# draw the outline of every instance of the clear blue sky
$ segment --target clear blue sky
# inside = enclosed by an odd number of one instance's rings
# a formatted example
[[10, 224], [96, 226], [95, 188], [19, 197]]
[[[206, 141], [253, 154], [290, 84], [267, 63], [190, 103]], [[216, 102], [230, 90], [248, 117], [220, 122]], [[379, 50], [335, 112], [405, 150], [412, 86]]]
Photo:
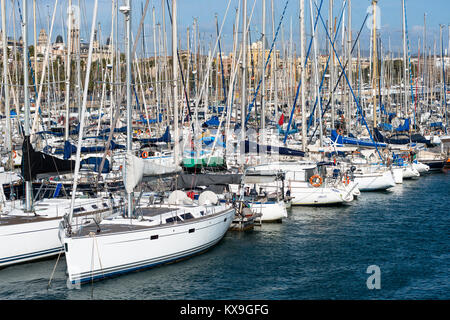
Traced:
[[[445, 25], [444, 32], [444, 47], [448, 48], [448, 24], [450, 24], [450, 0], [406, 0], [408, 28], [411, 52], [416, 54], [418, 45], [418, 39], [423, 42], [423, 32], [424, 14], [427, 14], [427, 31], [428, 45], [433, 49], [435, 40], [439, 51], [439, 24]], [[186, 30], [188, 26], [193, 26], [194, 17], [198, 19], [200, 36], [205, 46], [214, 45], [215, 35], [215, 15], [217, 14], [220, 28], [229, 0], [178, 0], [178, 18], [179, 36], [182, 42], [182, 47], [186, 48]], [[381, 33], [383, 44], [387, 51], [390, 39], [392, 51], [397, 52], [402, 49], [402, 17], [401, 0], [379, 0], [378, 6], [381, 12]], [[284, 40], [289, 40], [291, 24], [295, 46], [299, 47], [299, 0], [289, 0], [287, 12], [283, 21]], [[162, 23], [162, 9], [161, 1], [167, 0], [150, 0], [149, 7], [145, 21], [145, 33], [147, 45], [147, 50], [153, 52], [152, 7], [155, 7], [156, 23]], [[90, 30], [94, 0], [72, 0], [74, 6], [80, 3], [81, 15], [82, 37], [87, 41]], [[262, 0], [247, 0], [248, 12], [249, 16], [254, 2], [255, 7], [250, 27], [252, 40], [259, 38], [262, 27]], [[371, 0], [352, 0], [352, 27], [354, 31], [354, 38], [360, 28], [365, 17], [367, 8], [371, 5]], [[99, 0], [99, 11], [97, 21], [101, 26], [103, 40], [109, 36], [111, 27], [111, 0]], [[227, 52], [231, 50], [232, 40], [232, 28], [239, 0], [231, 0], [230, 8], [226, 20], [222, 42], [223, 51]], [[37, 0], [37, 12], [38, 28], [46, 28], [56, 0]], [[62, 28], [65, 24], [66, 8], [69, 0], [59, 0], [53, 38], [67, 33]], [[145, 0], [132, 0], [133, 6], [133, 29], [136, 34], [141, 14], [141, 6], [145, 5]], [[272, 38], [271, 0], [266, 0], [267, 15], [266, 19], [267, 23], [266, 30], [269, 46]], [[285, 4], [285, 0], [274, 0], [275, 29], [278, 23]], [[364, 27], [361, 37], [362, 48], [368, 48], [370, 33], [369, 29]], [[7, 1], [8, 34], [12, 36], [12, 27], [11, 2]], [[338, 16], [342, 7], [343, 0], [334, 0], [334, 16]], [[319, 36], [321, 47], [325, 46], [325, 34], [319, 20]], [[309, 7], [309, 0], [305, 0], [307, 24], [307, 34], [310, 34]], [[328, 0], [323, 0], [322, 14], [324, 19], [328, 20]], [[123, 39], [123, 15], [119, 13], [119, 39]], [[169, 50], [171, 33], [170, 22], [166, 15]], [[29, 0], [29, 18], [32, 22], [32, 1]], [[17, 14], [16, 19], [16, 33], [20, 34], [20, 26]], [[282, 37], [280, 33], [277, 45], [281, 44]], [[30, 40], [32, 40], [32, 30], [30, 26]], [[123, 4], [124, 0], [119, 0], [119, 5]], [[23, 1], [19, 0], [21, 7]], [[173, 0], [169, 0], [170, 6]], [[321, 0], [315, 0], [319, 4]], [[347, 16], [344, 23], [347, 24]]]

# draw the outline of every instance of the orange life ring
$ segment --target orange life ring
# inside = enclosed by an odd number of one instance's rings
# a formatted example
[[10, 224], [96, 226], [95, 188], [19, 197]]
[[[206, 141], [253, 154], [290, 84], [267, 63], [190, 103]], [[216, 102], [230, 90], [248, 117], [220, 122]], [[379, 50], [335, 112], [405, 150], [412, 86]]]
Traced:
[[317, 187], [321, 186], [323, 181], [322, 177], [319, 175], [312, 175], [314, 176], [310, 177], [309, 181], [312, 186]]
[[348, 176], [344, 176], [342, 182], [344, 184], [348, 185], [350, 182], [350, 180]]
[[148, 158], [148, 152], [147, 151], [143, 151], [141, 154], [141, 157], [145, 159], [146, 158]]
[[14, 150], [12, 150], [14, 160], [17, 156], [17, 152]]

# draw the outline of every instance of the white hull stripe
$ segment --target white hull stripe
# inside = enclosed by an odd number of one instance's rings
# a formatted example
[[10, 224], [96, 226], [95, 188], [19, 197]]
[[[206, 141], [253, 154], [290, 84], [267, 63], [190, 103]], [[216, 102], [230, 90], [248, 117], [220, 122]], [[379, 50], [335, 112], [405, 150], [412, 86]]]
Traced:
[[135, 263], [130, 263], [104, 269], [98, 269], [91, 272], [85, 272], [80, 275], [76, 274], [81, 278], [76, 280], [72, 280], [72, 284], [80, 283], [84, 283], [92, 280], [96, 280], [104, 278], [110, 277], [121, 274], [136, 271], [142, 269], [150, 268], [161, 264], [168, 263], [175, 260], [185, 258], [189, 256], [193, 255], [206, 249], [212, 246], [220, 241], [223, 237], [223, 235], [212, 241], [197, 247], [161, 257], [146, 260]]
[[0, 267], [2, 264], [19, 263], [22, 261], [25, 261], [33, 259], [37, 259], [56, 254], [64, 250], [62, 246], [56, 248], [38, 251], [20, 255], [12, 256], [0, 259]]

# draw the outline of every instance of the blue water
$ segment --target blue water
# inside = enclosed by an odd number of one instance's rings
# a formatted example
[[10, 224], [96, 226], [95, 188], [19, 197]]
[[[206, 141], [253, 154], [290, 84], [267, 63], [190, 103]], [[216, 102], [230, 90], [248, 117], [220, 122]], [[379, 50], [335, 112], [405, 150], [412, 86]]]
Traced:
[[[266, 224], [250, 233], [228, 233], [220, 243], [208, 252], [185, 261], [119, 277], [82, 286], [81, 289], [67, 289], [64, 256], [59, 259], [49, 290], [47, 286], [57, 259], [8, 267], [0, 271], [0, 299], [124, 299], [128, 300], [165, 299], [312, 299], [450, 299], [450, 202], [450, 173], [437, 173], [424, 176], [417, 180], [407, 181], [385, 192], [362, 193], [358, 200], [347, 206], [314, 208], [295, 207], [281, 224]], [[365, 282], [370, 275], [366, 271], [371, 264], [380, 267], [380, 289], [369, 290]]]

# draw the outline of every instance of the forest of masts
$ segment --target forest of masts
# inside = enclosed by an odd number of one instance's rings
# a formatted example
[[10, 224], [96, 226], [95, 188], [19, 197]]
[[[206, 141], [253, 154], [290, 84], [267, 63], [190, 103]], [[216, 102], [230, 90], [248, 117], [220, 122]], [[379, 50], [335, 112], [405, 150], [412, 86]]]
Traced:
[[[228, 88], [233, 66], [239, 56], [241, 28], [236, 22], [241, 11], [236, 7], [233, 29], [231, 52], [217, 52], [207, 75], [209, 57], [218, 35], [218, 22], [216, 17], [217, 35], [200, 32], [199, 22], [197, 18], [185, 31], [184, 41], [179, 40], [178, 60], [181, 71], [178, 88], [180, 103], [185, 105], [196, 97], [202, 82], [207, 77], [207, 90], [202, 96], [202, 104], [223, 105], [226, 98], [224, 88]], [[147, 13], [142, 2], [140, 13], [151, 17], [151, 24], [144, 24], [132, 67], [134, 89], [139, 100], [145, 100], [151, 116], [155, 116], [157, 104], [172, 106], [170, 89], [173, 59], [170, 54], [170, 18], [167, 6], [163, 0], [161, 4], [165, 14], [157, 17], [163, 21], [156, 20], [154, 7]], [[100, 100], [111, 101], [120, 97], [120, 91], [125, 81], [125, 55], [123, 51], [123, 39], [119, 38], [117, 30], [117, 2], [112, 0], [113, 16], [111, 34], [105, 37], [102, 33], [101, 23], [98, 24], [89, 88], [89, 108], [96, 108]], [[265, 97], [267, 105], [277, 103], [281, 111], [287, 114], [292, 106], [300, 78], [302, 62], [298, 53], [300, 45], [293, 40], [293, 17], [289, 22], [283, 22], [280, 33], [265, 71], [266, 90]], [[58, 110], [64, 107], [66, 83], [70, 83], [70, 105], [76, 109], [81, 100], [87, 57], [79, 36], [75, 38], [73, 52], [68, 56], [67, 44], [61, 51], [51, 50], [47, 67], [42, 104], [44, 110]], [[450, 45], [443, 47], [444, 26], [440, 26], [439, 40], [434, 34], [433, 45], [429, 46], [426, 32], [416, 39], [409, 39], [409, 44], [417, 49], [417, 53], [409, 56], [410, 60], [406, 82], [414, 87], [426, 87], [428, 102], [439, 98], [443, 89], [443, 61], [447, 62], [445, 66], [446, 83], [450, 82], [448, 53]], [[20, 113], [16, 106], [23, 105], [22, 89], [23, 85], [21, 27], [16, 5], [12, 0], [12, 9], [8, 16], [8, 27], [12, 24], [13, 34], [8, 36], [8, 79], [2, 79], [2, 112], [4, 112], [4, 82], [8, 81], [10, 88], [11, 109]], [[363, 50], [359, 40], [350, 56], [349, 38], [354, 41], [359, 30], [349, 30], [345, 24], [343, 35], [337, 37], [336, 49], [342, 61], [351, 56], [351, 86], [362, 95], [373, 86], [372, 48]], [[400, 47], [397, 52], [391, 51], [391, 38], [382, 31], [377, 33], [377, 81], [381, 89], [401, 88], [405, 82], [403, 54]], [[268, 56], [275, 28], [278, 23], [273, 7], [267, 23], [271, 26], [265, 37], [265, 54], [263, 59], [260, 33], [252, 32], [251, 21], [247, 49], [247, 97], [250, 102], [262, 76], [262, 65]], [[335, 83], [330, 84], [331, 79], [337, 79], [340, 69], [338, 62], [323, 30], [317, 28], [316, 33], [321, 45], [317, 59], [319, 67], [319, 79], [322, 78], [328, 57], [332, 54], [331, 65], [327, 70], [321, 94], [324, 100], [329, 98], [330, 91], [335, 87]], [[29, 46], [29, 62], [32, 68], [29, 74], [31, 99], [37, 100], [37, 85], [42, 73], [44, 53], [36, 53], [37, 42], [36, 15], [34, 13], [34, 45]], [[314, 103], [313, 59], [309, 59], [306, 70], [307, 84], [303, 87], [310, 104]], [[347, 84], [342, 76], [335, 99], [343, 104], [349, 97]], [[241, 77], [237, 76], [234, 88], [236, 103], [241, 95]], [[335, 37], [337, 17], [330, 14], [327, 23], [333, 22], [331, 38]], [[45, 32], [50, 33], [50, 17], [46, 17], [48, 28]], [[389, 104], [394, 97], [388, 95], [385, 103]], [[262, 94], [260, 89], [256, 100], [258, 105]], [[401, 101], [402, 94], [399, 89], [397, 101]], [[170, 107], [166, 117], [170, 117], [173, 111]], [[288, 36], [285, 28], [285, 24], [289, 24]], [[69, 56], [71, 70], [67, 72]], [[0, 69], [4, 67], [0, 58]], [[301, 111], [297, 105], [296, 114]], [[223, 48], [225, 43], [220, 39]], [[334, 5], [330, 0], [330, 8]], [[329, 72], [335, 73], [333, 78]], [[363, 33], [369, 32], [364, 28]]]

